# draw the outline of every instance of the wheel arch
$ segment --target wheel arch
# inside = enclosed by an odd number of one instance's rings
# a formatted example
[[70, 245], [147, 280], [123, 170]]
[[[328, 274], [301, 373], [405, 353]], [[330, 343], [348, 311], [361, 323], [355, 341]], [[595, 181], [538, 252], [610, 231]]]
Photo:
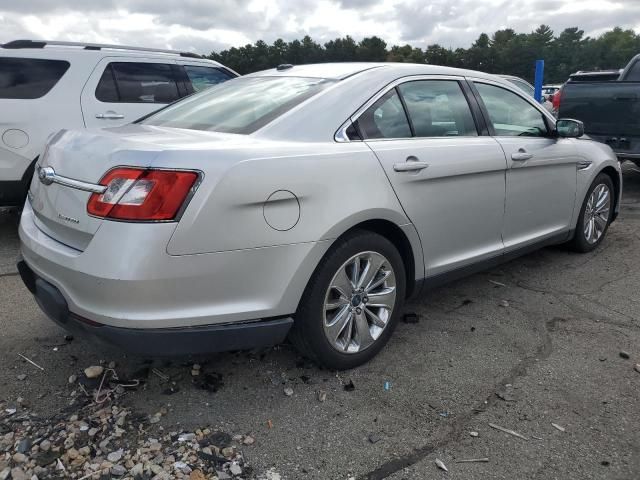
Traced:
[[618, 171], [612, 166], [608, 165], [603, 168], [598, 174], [603, 173], [610, 177], [614, 186], [614, 202], [614, 216], [614, 221], [619, 211], [621, 195], [622, 184], [620, 176]]
[[390, 241], [398, 250], [403, 260], [405, 266], [406, 284], [406, 297], [408, 298], [417, 293], [419, 286], [418, 278], [424, 278], [424, 263], [422, 253], [422, 248], [416, 230], [412, 224], [407, 224], [400, 226], [396, 223], [390, 220], [381, 218], [372, 218], [355, 223], [348, 228], [332, 242], [332, 245], [340, 241], [341, 239], [355, 231], [363, 230], [378, 234]]

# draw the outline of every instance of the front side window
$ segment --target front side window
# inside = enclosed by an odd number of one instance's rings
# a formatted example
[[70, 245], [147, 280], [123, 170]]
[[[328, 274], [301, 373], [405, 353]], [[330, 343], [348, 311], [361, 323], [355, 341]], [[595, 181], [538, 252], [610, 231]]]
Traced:
[[398, 138], [407, 138], [412, 136], [411, 129], [404, 109], [401, 101], [397, 93], [396, 89], [392, 89], [380, 98], [360, 116], [357, 122], [357, 126], [365, 139]]
[[207, 67], [203, 66], [185, 65], [183, 66], [190, 81], [194, 91], [198, 92], [217, 84], [233, 78], [231, 74], [218, 68]]
[[43, 97], [53, 88], [66, 72], [70, 65], [68, 61], [24, 58], [0, 58], [0, 98], [7, 99], [35, 99]]
[[173, 69], [170, 64], [124, 62], [112, 62], [106, 68], [96, 89], [96, 98], [102, 102], [115, 103], [144, 103], [165, 104], [173, 102], [180, 97]]
[[142, 124], [188, 129], [243, 134], [249, 134], [264, 126], [295, 106], [318, 93], [334, 82], [324, 79], [296, 77], [241, 77], [215, 86], [185, 99], [160, 111], [141, 121]]
[[527, 101], [518, 95], [506, 89], [492, 85], [480, 83], [475, 83], [476, 87], [485, 106], [497, 136], [516, 136], [543, 137], [548, 135], [548, 129], [542, 113]]
[[477, 136], [477, 130], [466, 98], [458, 82], [453, 80], [421, 80], [404, 83], [398, 87], [406, 106], [409, 117], [416, 137], [467, 136]]

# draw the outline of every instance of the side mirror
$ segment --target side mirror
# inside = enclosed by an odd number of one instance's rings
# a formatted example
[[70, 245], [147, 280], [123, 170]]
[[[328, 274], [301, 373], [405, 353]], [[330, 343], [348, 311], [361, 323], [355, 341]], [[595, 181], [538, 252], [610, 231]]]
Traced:
[[583, 122], [578, 120], [570, 119], [559, 119], [556, 123], [556, 130], [559, 137], [566, 138], [579, 138], [585, 134]]

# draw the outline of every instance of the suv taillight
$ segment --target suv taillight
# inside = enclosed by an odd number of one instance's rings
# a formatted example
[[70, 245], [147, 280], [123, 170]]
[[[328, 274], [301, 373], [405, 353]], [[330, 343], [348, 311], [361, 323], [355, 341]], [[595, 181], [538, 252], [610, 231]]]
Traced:
[[199, 177], [198, 172], [168, 170], [146, 169], [127, 167], [118, 167], [109, 171], [99, 183], [107, 187], [106, 191], [101, 194], [93, 193], [89, 199], [87, 209], [89, 214], [97, 217], [133, 221], [167, 221], [174, 220], [186, 200]]
[[561, 97], [562, 91], [562, 87], [561, 89], [557, 91], [554, 95], [552, 99], [553, 108], [556, 112], [559, 110], [560, 106]]

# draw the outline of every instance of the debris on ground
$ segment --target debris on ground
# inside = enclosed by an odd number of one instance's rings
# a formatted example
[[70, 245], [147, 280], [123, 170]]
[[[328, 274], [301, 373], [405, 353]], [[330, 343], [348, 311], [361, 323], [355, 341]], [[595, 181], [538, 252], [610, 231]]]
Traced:
[[419, 316], [415, 313], [405, 313], [403, 317], [403, 322], [407, 324], [415, 324], [419, 323]]
[[624, 351], [620, 351], [619, 354], [620, 357], [624, 359], [628, 359], [630, 358], [630, 354], [628, 352]]
[[497, 286], [504, 287], [506, 287], [506, 283], [505, 285], [504, 283], [489, 279], [489, 282]]
[[555, 423], [551, 423], [552, 426], [561, 432], [565, 432], [565, 428]]
[[499, 306], [504, 307], [505, 307], [505, 308], [510, 306], [509, 302], [506, 300], [502, 300], [499, 305]]
[[640, 373], [640, 364], [636, 364], [634, 367], [634, 370], [639, 373]]
[[528, 440], [528, 438], [517, 432], [513, 430], [508, 429], [492, 423], [488, 423], [490, 427], [519, 438], [523, 439], [524, 440]]
[[46, 370], [45, 369], [36, 363], [34, 361], [19, 353], [18, 352], [18, 356], [37, 368], [42, 371]]
[[355, 389], [355, 385], [351, 379], [345, 384], [344, 385], [344, 390], [348, 392], [354, 391]]
[[27, 377], [26, 374], [20, 374], [15, 378], [20, 381], [24, 381], [26, 378]]
[[475, 459], [466, 459], [456, 460], [456, 463], [485, 463], [489, 462], [489, 458], [477, 458]]
[[[69, 407], [48, 418], [43, 418], [29, 412], [23, 398], [16, 401], [21, 408], [19, 415], [16, 408], [3, 409], [0, 413], [0, 451], [5, 453], [0, 459], [0, 479], [16, 480], [74, 478], [78, 480], [93, 480], [101, 478], [155, 479], [159, 480], [182, 479], [196, 480], [244, 478], [255, 478], [255, 474], [246, 461], [240, 448], [255, 444], [254, 437], [247, 435], [232, 436], [224, 432], [203, 428], [193, 431], [166, 431], [161, 427], [152, 426], [169, 412], [164, 408], [150, 417], [123, 406], [120, 401], [127, 391], [140, 385], [140, 380], [123, 380], [118, 377], [113, 363], [106, 368], [99, 365], [87, 367], [82, 378], [70, 378], [68, 385], [74, 389]], [[277, 479], [277, 474], [265, 478]]]
[[102, 375], [104, 371], [104, 367], [100, 366], [89, 366], [91, 367], [87, 367], [84, 371], [85, 376], [89, 379], [93, 379], [98, 377]]
[[368, 439], [370, 443], [375, 444], [381, 441], [382, 439], [382, 438], [379, 434], [373, 433], [370, 435], [369, 435]]
[[448, 472], [448, 470], [444, 463], [439, 459], [437, 458], [436, 457], [435, 462], [436, 466], [442, 470], [446, 472]]
[[291, 387], [285, 387], [283, 391], [284, 391], [285, 396], [290, 397], [295, 393]]
[[317, 392], [317, 397], [319, 402], [325, 402], [327, 398], [327, 392], [323, 390], [321, 390]]
[[479, 433], [475, 431], [471, 431], [470, 434], [470, 436], [474, 437], [478, 437], [479, 435]]
[[213, 392], [213, 393], [217, 392], [220, 388], [224, 386], [223, 375], [215, 372], [204, 373], [201, 369], [199, 375], [193, 378], [193, 382], [196, 387], [206, 391]]

